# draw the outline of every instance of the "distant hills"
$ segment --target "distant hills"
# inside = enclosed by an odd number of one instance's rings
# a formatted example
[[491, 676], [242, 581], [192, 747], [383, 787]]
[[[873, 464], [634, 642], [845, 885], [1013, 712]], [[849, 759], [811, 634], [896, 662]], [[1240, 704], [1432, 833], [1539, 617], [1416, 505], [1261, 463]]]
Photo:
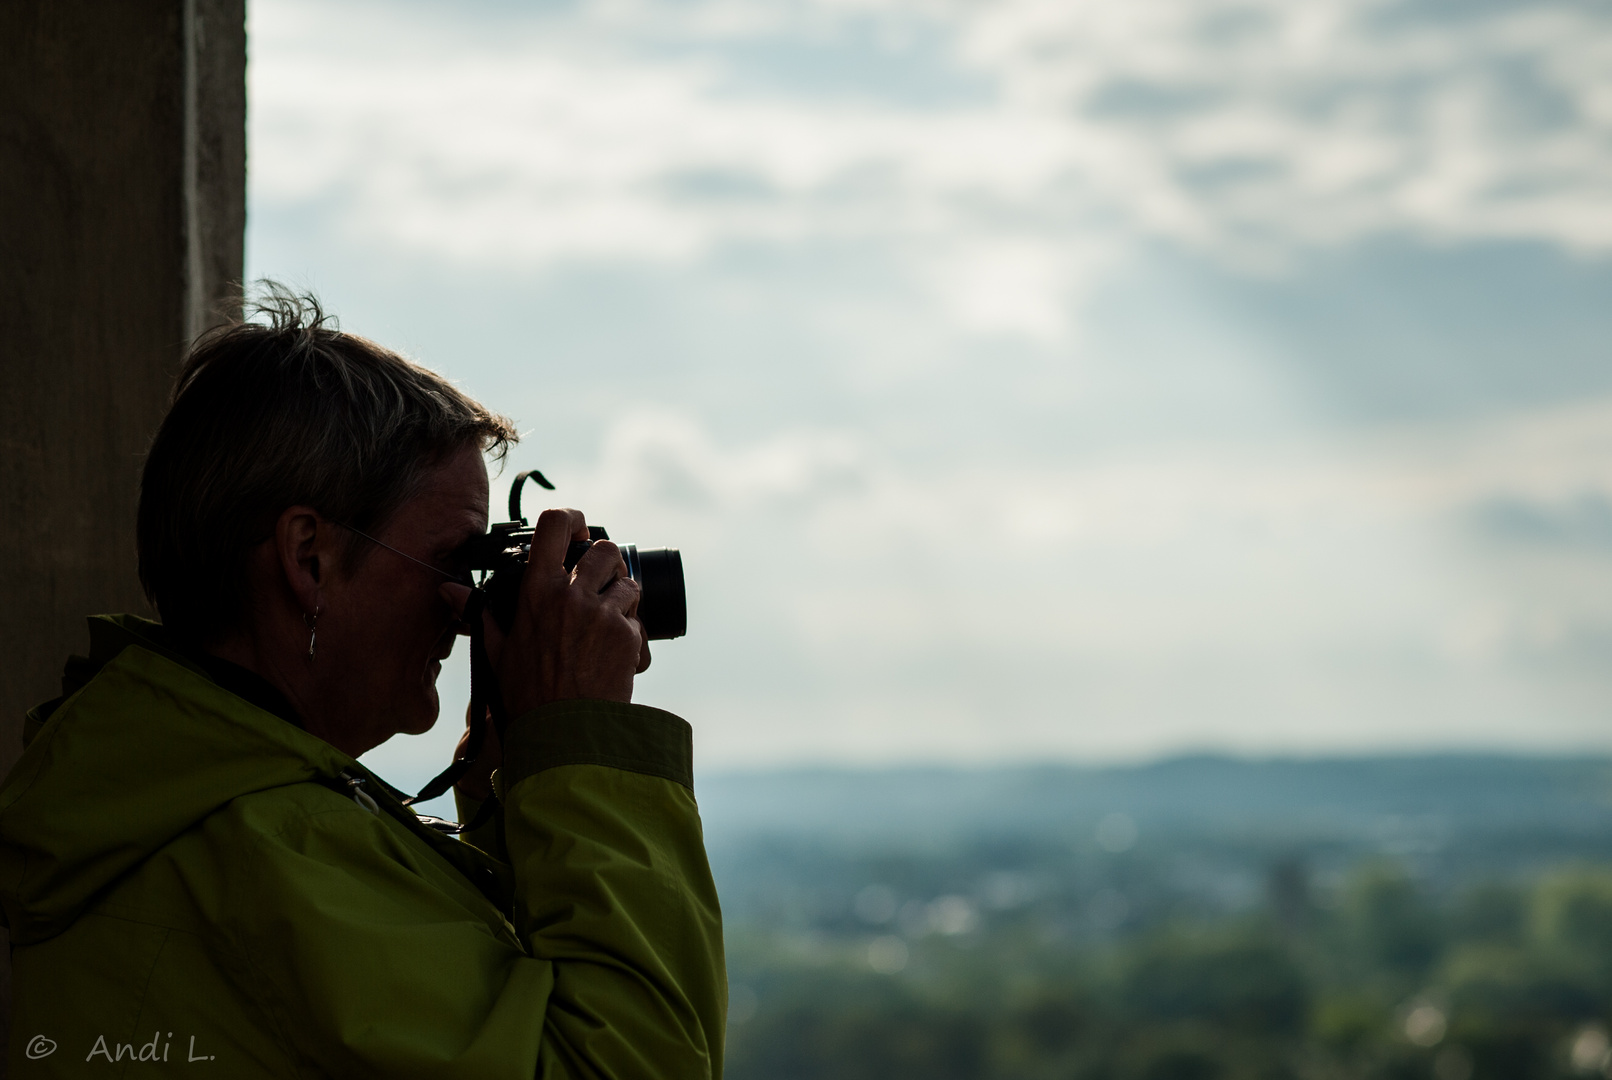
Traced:
[[1205, 755], [1174, 758], [1137, 766], [1093, 767], [1042, 765], [972, 769], [923, 767], [876, 769], [817, 768], [701, 775], [698, 792], [708, 832], [720, 836], [764, 833], [835, 835], [842, 839], [1089, 830], [1107, 813], [1125, 813], [1143, 827], [1216, 831], [1378, 833], [1398, 818], [1454, 830], [1537, 827], [1612, 832], [1612, 758], [1441, 754], [1323, 759], [1245, 759]]
[[799, 769], [724, 773], [700, 777], [697, 787], [709, 843], [720, 862], [765, 843], [830, 850], [912, 850], [1025, 841], [1102, 855], [1098, 826], [1119, 815], [1133, 825], [1135, 854], [1237, 848], [1242, 862], [1289, 852], [1336, 866], [1377, 854], [1417, 864], [1426, 875], [1447, 880], [1526, 874], [1567, 861], [1612, 859], [1612, 758], [1439, 754], [1321, 759], [1243, 759], [1208, 755], [1180, 757], [1138, 766], [1094, 767], [1056, 765], [980, 768]]

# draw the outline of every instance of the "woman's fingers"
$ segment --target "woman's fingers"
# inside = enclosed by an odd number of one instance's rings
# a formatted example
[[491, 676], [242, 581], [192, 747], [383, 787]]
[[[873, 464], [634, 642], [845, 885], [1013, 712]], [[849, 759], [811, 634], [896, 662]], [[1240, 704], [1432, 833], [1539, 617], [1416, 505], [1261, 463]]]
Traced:
[[628, 580], [626, 564], [617, 545], [610, 540], [601, 540], [593, 543], [578, 561], [573, 572], [573, 580], [579, 585], [596, 593], [605, 592], [615, 581]]
[[582, 512], [572, 509], [551, 509], [543, 511], [534, 527], [528, 565], [546, 571], [556, 570], [563, 566], [565, 554], [572, 541], [589, 539], [585, 516]]
[[[550, 701], [577, 698], [631, 701], [633, 675], [647, 665], [642, 628], [636, 617], [641, 587], [629, 577], [619, 546], [605, 539], [590, 544], [569, 574], [562, 569], [567, 550], [573, 542], [589, 537], [584, 515], [572, 510], [545, 510], [534, 527], [517, 616], [495, 664], [507, 704], [513, 716]], [[488, 631], [490, 654], [494, 636]]]
[[641, 597], [641, 587], [638, 582], [624, 575], [610, 583], [599, 595], [600, 604], [604, 609], [618, 614], [636, 623], [636, 610]]

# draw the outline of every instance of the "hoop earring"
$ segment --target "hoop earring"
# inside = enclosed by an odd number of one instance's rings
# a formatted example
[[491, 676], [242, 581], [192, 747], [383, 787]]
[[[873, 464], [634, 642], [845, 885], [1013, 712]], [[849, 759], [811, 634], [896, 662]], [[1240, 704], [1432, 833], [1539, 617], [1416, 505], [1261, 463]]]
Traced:
[[319, 610], [317, 607], [315, 613], [311, 616], [304, 614], [304, 622], [310, 633], [308, 647], [307, 657], [310, 662], [315, 658], [317, 620], [319, 615]]

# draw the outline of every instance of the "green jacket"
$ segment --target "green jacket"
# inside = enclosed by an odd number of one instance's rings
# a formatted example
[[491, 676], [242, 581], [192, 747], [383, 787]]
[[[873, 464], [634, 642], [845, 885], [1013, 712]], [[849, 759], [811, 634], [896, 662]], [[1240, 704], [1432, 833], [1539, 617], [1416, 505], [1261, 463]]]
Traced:
[[[0, 790], [0, 908], [12, 936], [15, 998], [8, 1076], [174, 1075], [192, 1077], [718, 1078], [721, 1073], [726, 990], [719, 912], [691, 787], [689, 726], [668, 712], [591, 700], [556, 703], [511, 724], [499, 783], [504, 803], [497, 857], [426, 826], [354, 760], [290, 723], [223, 689], [143, 619], [92, 618], [92, 657], [69, 664], [66, 699], [52, 711], [31, 713], [27, 750]], [[343, 775], [365, 778], [375, 811], [353, 796]]]

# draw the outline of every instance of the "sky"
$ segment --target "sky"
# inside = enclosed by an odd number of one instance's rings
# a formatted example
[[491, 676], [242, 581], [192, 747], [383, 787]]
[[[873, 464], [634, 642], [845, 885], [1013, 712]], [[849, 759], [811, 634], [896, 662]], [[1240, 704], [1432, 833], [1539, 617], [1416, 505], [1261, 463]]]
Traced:
[[[790, 0], [549, 3], [255, 0], [250, 7], [248, 273], [314, 289], [344, 325], [444, 373], [527, 433], [504, 474], [537, 466], [614, 538], [682, 549], [690, 598], [689, 636], [658, 645], [637, 697], [692, 720], [700, 768], [917, 762], [1128, 761], [1199, 751], [1265, 755], [1493, 749], [1553, 752], [1612, 747], [1612, 8], [1594, 2], [1454, 0]], [[465, 695], [462, 666], [449, 668], [438, 731], [377, 750], [377, 767], [414, 784], [447, 755]]]

